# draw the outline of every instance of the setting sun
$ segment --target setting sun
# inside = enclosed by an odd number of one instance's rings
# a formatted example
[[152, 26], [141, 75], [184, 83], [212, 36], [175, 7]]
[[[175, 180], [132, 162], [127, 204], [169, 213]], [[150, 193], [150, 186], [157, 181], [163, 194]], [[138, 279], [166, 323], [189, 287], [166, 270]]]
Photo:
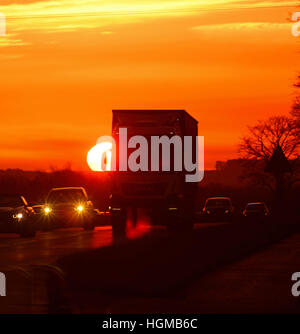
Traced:
[[111, 162], [112, 154], [111, 150], [112, 148], [112, 143], [108, 142], [104, 142], [97, 144], [93, 147], [90, 150], [87, 155], [87, 162], [89, 166], [92, 171], [110, 171], [111, 169]]

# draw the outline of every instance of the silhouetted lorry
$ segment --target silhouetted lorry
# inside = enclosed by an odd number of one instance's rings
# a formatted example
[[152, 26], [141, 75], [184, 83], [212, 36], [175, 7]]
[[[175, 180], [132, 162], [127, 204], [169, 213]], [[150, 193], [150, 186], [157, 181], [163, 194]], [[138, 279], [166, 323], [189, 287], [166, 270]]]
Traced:
[[[126, 225], [127, 213], [131, 211], [134, 221], [137, 217], [137, 208], [147, 208], [152, 220], [152, 224], [165, 225], [171, 230], [176, 231], [191, 230], [193, 226], [194, 205], [197, 189], [197, 182], [187, 182], [187, 174], [191, 174], [191, 170], [185, 171], [185, 152], [190, 150], [191, 160], [196, 161], [196, 144], [198, 128], [198, 122], [184, 110], [113, 110], [112, 135], [116, 144], [116, 170], [111, 173], [111, 185], [110, 208], [114, 237], [124, 236], [126, 232]], [[184, 141], [187, 135], [191, 139], [190, 145], [184, 150]]]

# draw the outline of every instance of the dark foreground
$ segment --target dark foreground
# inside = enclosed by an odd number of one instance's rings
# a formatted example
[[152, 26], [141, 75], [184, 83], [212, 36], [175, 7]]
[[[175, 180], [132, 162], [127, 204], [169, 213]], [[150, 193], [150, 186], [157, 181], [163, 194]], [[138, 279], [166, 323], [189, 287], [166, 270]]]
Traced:
[[111, 230], [107, 228], [98, 229], [94, 232], [87, 232], [79, 230], [61, 230], [38, 235], [37, 240], [28, 240], [0, 238], [1, 256], [0, 269], [7, 274], [8, 296], [0, 299], [0, 313], [34, 313], [38, 312], [55, 313], [144, 313], [148, 312], [175, 313], [213, 313], [286, 312], [299, 313], [299, 300], [291, 295], [291, 274], [300, 270], [300, 238], [298, 226], [294, 224], [257, 224], [240, 222], [235, 224], [201, 224], [191, 234], [171, 235], [163, 231], [159, 231], [132, 236], [133, 240], [111, 244]]

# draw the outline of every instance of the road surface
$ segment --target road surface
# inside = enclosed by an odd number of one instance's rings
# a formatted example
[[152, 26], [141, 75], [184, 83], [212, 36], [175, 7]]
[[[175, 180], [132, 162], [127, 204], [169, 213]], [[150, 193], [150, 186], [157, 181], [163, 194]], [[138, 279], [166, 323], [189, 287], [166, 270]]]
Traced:
[[[119, 254], [126, 250], [127, 244], [117, 246], [115, 249], [123, 251], [114, 255], [98, 248], [110, 245], [113, 241], [111, 227], [99, 227], [94, 231], [85, 231], [79, 228], [62, 229], [37, 233], [36, 238], [23, 239], [15, 235], [0, 234], [0, 271], [15, 268], [7, 274], [7, 281], [10, 285], [9, 294], [10, 298], [5, 299], [6, 304], [0, 305], [0, 313], [13, 313], [60, 312], [57, 305], [66, 305], [71, 308], [62, 312], [89, 312], [132, 313], [147, 312], [212, 313], [219, 312], [226, 313], [245, 312], [299, 312], [299, 302], [291, 294], [291, 273], [300, 271], [299, 252], [300, 239], [299, 234], [256, 254], [246, 256], [243, 260], [224, 267], [213, 266], [216, 271], [209, 273], [209, 269], [225, 250], [225, 257], [230, 258], [238, 250], [252, 242], [253, 236], [240, 235], [240, 227], [232, 225], [203, 223], [196, 226], [195, 239], [191, 238], [192, 247], [184, 246], [191, 257], [189, 265], [191, 272], [205, 270], [197, 279], [185, 281], [189, 276], [183, 275], [182, 279], [185, 284], [170, 297], [164, 297], [159, 293], [162, 283], [169, 285], [169, 269], [178, 276], [182, 271], [177, 270], [177, 262], [168, 266], [168, 270], [163, 273], [159, 271], [159, 285], [151, 281], [154, 275], [147, 284], [128, 285], [143, 292], [152, 290], [156, 293], [140, 298], [129, 289], [128, 293], [106, 300], [99, 290], [93, 304], [90, 293], [86, 297], [83, 290], [82, 300], [76, 304], [70, 297], [67, 303], [59, 301], [49, 302], [49, 296], [61, 296], [65, 294], [57, 294], [58, 281], [57, 271], [54, 276], [48, 267], [64, 256], [87, 250], [99, 249], [95, 252], [85, 253], [81, 256], [75, 256], [72, 265], [68, 268], [68, 259], [55, 268], [63, 268], [63, 273], [69, 273], [67, 277], [77, 278], [77, 274], [84, 274], [88, 282], [94, 279], [95, 265], [100, 268], [106, 265], [106, 275], [100, 270], [96, 279], [104, 280], [99, 284], [109, 291], [109, 279], [120, 272], [116, 263], [127, 268], [126, 260], [132, 250], [130, 246], [124, 258], [125, 264]], [[137, 241], [135, 250], [144, 252], [149, 263], [155, 266], [151, 270], [159, 270], [161, 264], [166, 264], [165, 259], [169, 252], [160, 253], [161, 260], [155, 256], [155, 263], [145, 254], [145, 245]], [[139, 228], [130, 232], [130, 237], [134, 238], [144, 233], [164, 235], [164, 228], [152, 228], [148, 225], [138, 226]], [[167, 238], [158, 238], [158, 247], [163, 240], [170, 243], [172, 252], [181, 247], [180, 239], [175, 239], [175, 245]], [[258, 227], [254, 235], [256, 241], [262, 232], [261, 239], [265, 239], [265, 232], [273, 234], [274, 230], [262, 229]], [[125, 277], [123, 272], [122, 280], [137, 280], [143, 282], [135, 273]], [[244, 239], [241, 245], [237, 245], [231, 249], [229, 245], [236, 240]], [[155, 253], [152, 241], [147, 247]], [[221, 247], [215, 254], [213, 249], [217, 244]], [[219, 244], [224, 238], [224, 232], [227, 236], [224, 245]], [[109, 265], [103, 254], [109, 255]], [[49, 305], [56, 305], [54, 310], [49, 310]], [[117, 281], [115, 289], [123, 282]], [[143, 277], [144, 270], [138, 273]], [[209, 255], [211, 260], [204, 261]], [[70, 269], [75, 272], [70, 276]], [[83, 267], [78, 262], [82, 261]], [[207, 269], [207, 274], [203, 275]]]
[[292, 286], [296, 283], [291, 279], [294, 272], [300, 272], [300, 234], [296, 234], [282, 241], [263, 251], [257, 253], [205, 275], [196, 282], [171, 298], [126, 299], [118, 300], [109, 307], [110, 312], [115, 313], [188, 313], [192, 314], [223, 313], [231, 314], [238, 313], [287, 313], [300, 314], [300, 297], [292, 296]]
[[[59, 229], [47, 232], [38, 232], [35, 238], [21, 238], [16, 234], [0, 234], [0, 270], [4, 271], [15, 266], [42, 265], [53, 264], [60, 257], [78, 252], [107, 246], [112, 243], [112, 231], [110, 226], [98, 227], [93, 231], [86, 231], [81, 228], [69, 228]], [[163, 233], [164, 229], [160, 227], [151, 228], [148, 224], [139, 224], [137, 229], [132, 229], [129, 234], [129, 238], [135, 238], [147, 233]], [[220, 224], [200, 224], [196, 226], [197, 229], [202, 228], [209, 228]]]
[[93, 249], [105, 246], [111, 244], [112, 240], [112, 232], [110, 227], [99, 227], [94, 231], [85, 231], [80, 228], [60, 229], [47, 232], [38, 232], [35, 238], [21, 238], [17, 235], [13, 234], [0, 234], [0, 250], [1, 254], [0, 259], [0, 269], [6, 268], [12, 266], [23, 266], [35, 264], [50, 264], [55, 262], [58, 257], [89, 249]]

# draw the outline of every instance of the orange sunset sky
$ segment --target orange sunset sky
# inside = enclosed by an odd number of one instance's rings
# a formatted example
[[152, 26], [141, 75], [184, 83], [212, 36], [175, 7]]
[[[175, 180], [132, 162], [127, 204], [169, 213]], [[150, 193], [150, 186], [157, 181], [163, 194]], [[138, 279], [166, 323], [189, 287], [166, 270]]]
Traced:
[[1, 115], [0, 150], [0, 169], [15, 168], [48, 170], [51, 165], [61, 169], [69, 162], [75, 170], [87, 170], [86, 155], [99, 136], [111, 134], [111, 110], [115, 108], [184, 108], [199, 121], [199, 135], [205, 135], [205, 168], [214, 168], [215, 160], [223, 160], [236, 157], [238, 140], [250, 125], [271, 115], [288, 114], [293, 100], [293, 83], [299, 70], [299, 38], [292, 36], [290, 19], [298, 1], [211, 0], [82, 0], [0, 0], [0, 12], [7, 16], [7, 36], [0, 36], [0, 111]]

